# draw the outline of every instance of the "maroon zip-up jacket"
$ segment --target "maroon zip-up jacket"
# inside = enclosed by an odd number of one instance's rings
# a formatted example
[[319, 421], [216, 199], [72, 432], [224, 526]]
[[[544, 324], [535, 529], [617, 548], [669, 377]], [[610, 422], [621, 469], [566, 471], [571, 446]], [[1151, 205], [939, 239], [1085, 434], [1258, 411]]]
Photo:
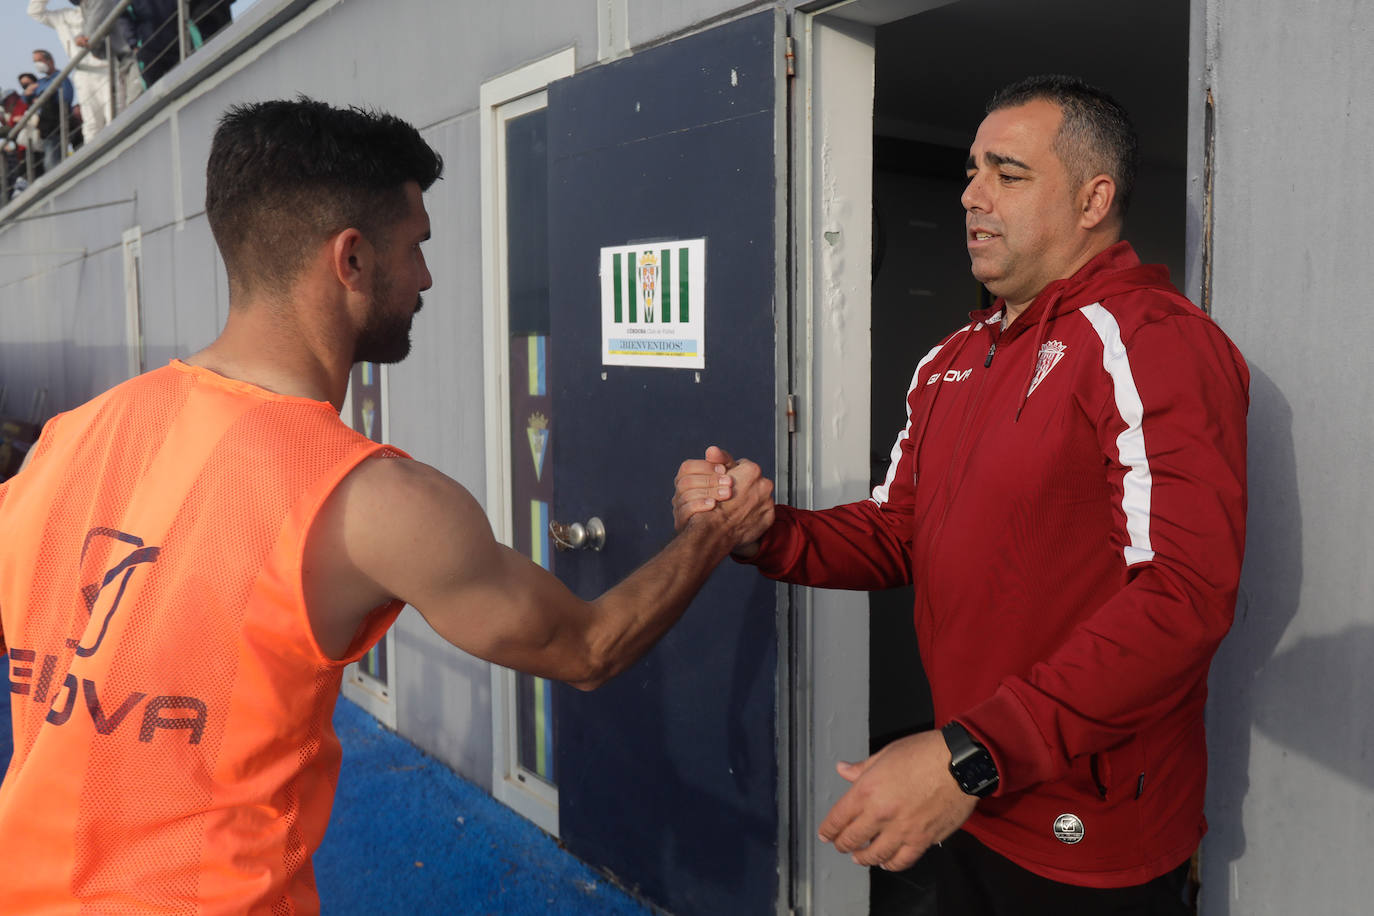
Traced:
[[1210, 660], [1232, 620], [1244, 546], [1248, 370], [1240, 353], [1215, 323], [1169, 284], [1165, 267], [1144, 265], [1123, 241], [1102, 252], [1071, 278], [1050, 284], [1006, 331], [1000, 331], [1001, 301], [930, 351], [917, 368], [907, 397], [908, 423], [897, 439], [886, 479], [867, 500], [817, 512], [780, 507], [754, 561], [771, 578], [820, 587], [874, 590], [914, 582], [914, 620], [938, 726], [956, 719], [989, 749], [1001, 774], [998, 791], [981, 802], [964, 828], [993, 850], [1050, 880], [1109, 888], [1143, 883], [1188, 859], [1206, 829], [1203, 813], [1206, 761], [1203, 716]]

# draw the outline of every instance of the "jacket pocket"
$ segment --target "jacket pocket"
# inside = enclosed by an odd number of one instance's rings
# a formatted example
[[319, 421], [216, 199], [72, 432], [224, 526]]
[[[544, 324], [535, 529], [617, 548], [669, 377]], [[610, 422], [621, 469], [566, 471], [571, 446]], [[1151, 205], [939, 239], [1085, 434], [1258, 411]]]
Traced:
[[1092, 755], [1089, 760], [1089, 768], [1094, 786], [1100, 799], [1107, 800], [1109, 792], [1108, 787], [1112, 784], [1111, 777], [1111, 767], [1107, 752], [1100, 752]]

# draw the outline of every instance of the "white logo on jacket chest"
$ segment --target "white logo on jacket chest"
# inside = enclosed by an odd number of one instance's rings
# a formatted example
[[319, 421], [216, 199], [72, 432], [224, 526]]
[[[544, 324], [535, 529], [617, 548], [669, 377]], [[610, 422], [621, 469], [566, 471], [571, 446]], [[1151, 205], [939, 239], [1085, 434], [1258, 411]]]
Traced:
[[928, 386], [942, 380], [946, 382], [961, 382], [966, 380], [971, 376], [972, 368], [960, 371], [951, 369], [942, 374], [938, 373], [932, 374], [927, 380], [926, 385]]
[[1030, 386], [1027, 392], [1027, 396], [1034, 391], [1043, 380], [1055, 367], [1063, 357], [1067, 349], [1066, 345], [1059, 341], [1048, 341], [1040, 348], [1037, 358], [1035, 372]]

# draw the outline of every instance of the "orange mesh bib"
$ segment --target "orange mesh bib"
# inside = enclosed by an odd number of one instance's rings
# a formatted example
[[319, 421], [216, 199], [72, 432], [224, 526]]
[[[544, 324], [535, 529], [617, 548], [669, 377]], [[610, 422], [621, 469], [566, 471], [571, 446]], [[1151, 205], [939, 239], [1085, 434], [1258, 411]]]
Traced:
[[127, 382], [47, 424], [28, 469], [0, 487], [0, 619], [10, 656], [15, 752], [0, 791], [0, 913], [314, 913], [319, 907], [309, 858], [326, 830], [341, 754], [330, 722], [343, 668], [377, 641], [401, 609], [399, 602], [378, 609], [344, 660], [329, 660], [317, 646], [306, 615], [300, 576], [305, 536], [324, 499], [350, 470], [370, 455], [400, 456], [346, 428], [328, 403], [285, 397], [177, 362]]

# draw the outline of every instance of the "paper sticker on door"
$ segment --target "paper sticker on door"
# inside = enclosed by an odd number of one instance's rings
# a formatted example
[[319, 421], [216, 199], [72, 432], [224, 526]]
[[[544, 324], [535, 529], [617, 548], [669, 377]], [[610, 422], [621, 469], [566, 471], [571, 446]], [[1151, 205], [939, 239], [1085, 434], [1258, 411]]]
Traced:
[[702, 369], [705, 361], [704, 308], [704, 239], [601, 248], [600, 274], [602, 293], [602, 352], [604, 365], [643, 366]]

